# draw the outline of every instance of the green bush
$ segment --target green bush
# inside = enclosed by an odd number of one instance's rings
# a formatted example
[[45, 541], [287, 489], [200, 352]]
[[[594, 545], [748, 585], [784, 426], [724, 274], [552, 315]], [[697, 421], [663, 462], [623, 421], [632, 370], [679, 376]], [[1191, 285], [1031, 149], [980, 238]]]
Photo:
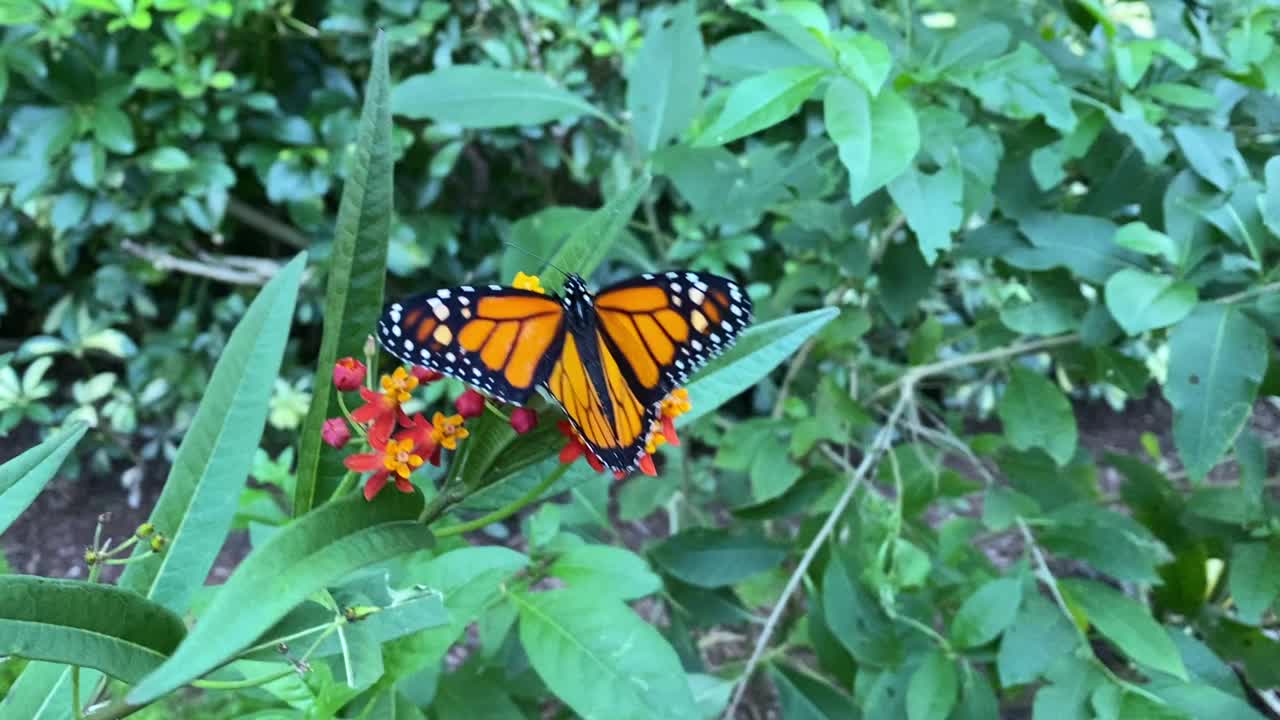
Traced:
[[[505, 716], [713, 717], [751, 703], [788, 717], [988, 718], [1029, 708], [1033, 718], [1261, 718], [1256, 691], [1277, 687], [1280, 526], [1268, 461], [1275, 430], [1249, 420], [1276, 390], [1280, 237], [1280, 10], [1237, 3], [885, 3], [647, 4], [338, 2], [304, 3], [29, 1], [1, 6], [0, 264], [5, 335], [16, 340], [0, 367], [0, 431], [26, 420], [60, 431], [0, 470], [0, 528], [12, 522], [93, 427], [81, 451], [100, 472], [166, 456], [174, 464], [151, 524], [172, 542], [131, 541], [132, 555], [94, 545], [90, 583], [0, 576], [0, 653], [30, 658], [0, 710], [76, 706], [109, 696], [89, 717], [117, 717], [190, 685], [206, 689], [211, 714], [263, 709], [263, 717]], [[659, 450], [661, 474], [620, 483], [553, 458], [563, 443], [545, 406], [537, 431], [520, 436], [493, 413], [467, 422], [473, 434], [412, 492], [362, 500], [319, 428], [343, 409], [330, 375], [338, 357], [362, 357], [383, 299], [466, 282], [500, 282], [543, 265], [539, 257], [604, 284], [641, 272], [682, 266], [746, 279], [758, 323], [723, 360], [692, 380], [682, 445]], [[1107, 452], [1083, 440], [1079, 404], [1097, 400], [1117, 410], [1151, 393], [1172, 406], [1171, 430]], [[231, 526], [249, 527], [254, 550], [224, 587], [200, 586]], [[541, 499], [505, 548], [462, 538], [483, 528], [503, 540], [503, 520]], [[439, 382], [417, 392], [410, 410], [442, 408], [461, 386]], [[95, 582], [105, 562], [128, 563], [119, 588]]]

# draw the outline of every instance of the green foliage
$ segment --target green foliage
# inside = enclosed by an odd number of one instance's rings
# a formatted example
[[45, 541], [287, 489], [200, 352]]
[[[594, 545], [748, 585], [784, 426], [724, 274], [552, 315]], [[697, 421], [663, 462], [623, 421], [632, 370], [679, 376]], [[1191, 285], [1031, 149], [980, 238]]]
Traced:
[[[1275, 431], [1260, 407], [1276, 394], [1280, 268], [1280, 51], [1275, 8], [1227, 3], [934, 4], [774, 2], [568, 3], [85, 1], [0, 3], [0, 433], [35, 425], [50, 437], [0, 468], [0, 526], [8, 526], [55, 474], [138, 472], [156, 462], [173, 466], [150, 524], [113, 549], [92, 538], [88, 581], [0, 577], [1, 652], [30, 658], [6, 692], [0, 716], [53, 718], [110, 698], [89, 717], [126, 713], [262, 717], [542, 717], [550, 706], [585, 717], [718, 717], [732, 704], [777, 702], [758, 716], [989, 719], [1015, 706], [1041, 718], [1259, 718], [1250, 693], [1277, 685], [1280, 522], [1270, 472]], [[331, 375], [337, 357], [367, 358], [363, 348], [386, 298], [455, 284], [501, 282], [534, 268], [553, 292], [570, 270], [602, 283], [672, 266], [740, 277], [757, 309], [756, 326], [687, 385], [692, 408], [675, 422], [682, 442], [657, 449], [659, 477], [613, 482], [580, 463], [563, 467], [556, 411], [538, 399], [539, 427], [523, 435], [495, 411], [465, 421], [471, 434], [442, 464], [413, 472], [414, 492], [359, 498], [360, 474], [339, 467], [366, 438], [340, 450], [321, 444], [321, 424], [345, 413]], [[1101, 411], [1137, 409], [1173, 421], [1140, 438], [1096, 435]], [[223, 586], [201, 586], [231, 527], [247, 528], [254, 547]], [[417, 387], [409, 412], [447, 410], [459, 383]], [[119, 590], [99, 582], [102, 564], [126, 563]]]

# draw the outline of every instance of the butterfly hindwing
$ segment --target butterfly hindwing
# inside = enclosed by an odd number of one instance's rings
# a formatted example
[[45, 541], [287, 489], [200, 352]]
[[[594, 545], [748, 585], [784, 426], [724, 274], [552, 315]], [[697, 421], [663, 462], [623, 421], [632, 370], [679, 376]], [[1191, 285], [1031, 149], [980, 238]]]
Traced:
[[524, 404], [545, 378], [559, 353], [564, 334], [563, 304], [552, 297], [529, 291], [493, 285], [479, 287], [463, 286], [426, 293], [388, 305], [378, 325], [378, 338], [383, 347], [403, 361], [429, 368], [464, 381], [505, 402]]
[[647, 274], [611, 286], [598, 293], [594, 302], [600, 326], [629, 376], [635, 395], [645, 406], [660, 401], [673, 389], [683, 385], [694, 372], [733, 343], [752, 318], [752, 305], [749, 298], [734, 281], [716, 275], [686, 271], [671, 271], [657, 274]]

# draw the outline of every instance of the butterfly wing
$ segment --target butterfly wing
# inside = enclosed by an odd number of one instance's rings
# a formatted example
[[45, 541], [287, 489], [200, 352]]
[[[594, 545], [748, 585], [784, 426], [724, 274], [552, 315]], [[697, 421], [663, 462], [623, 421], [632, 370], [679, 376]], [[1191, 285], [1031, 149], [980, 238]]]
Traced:
[[549, 373], [547, 387], [563, 408], [590, 449], [612, 470], [630, 471], [644, 454], [648, 434], [658, 421], [661, 401], [702, 365], [730, 345], [751, 320], [751, 302], [735, 282], [712, 274], [673, 272], [645, 275], [608, 287], [593, 299], [596, 327], [568, 333], [561, 354]]
[[544, 379], [560, 353], [565, 324], [562, 304], [556, 298], [529, 291], [495, 285], [482, 287], [462, 286], [419, 295], [388, 305], [378, 323], [377, 336], [381, 345], [396, 358], [460, 379], [505, 402], [524, 404]]
[[603, 289], [594, 300], [599, 323], [636, 397], [645, 406], [660, 402], [673, 389], [686, 383], [689, 376], [732, 344], [752, 320], [751, 300], [734, 281], [716, 275], [686, 271], [671, 271], [659, 274], [646, 274]]

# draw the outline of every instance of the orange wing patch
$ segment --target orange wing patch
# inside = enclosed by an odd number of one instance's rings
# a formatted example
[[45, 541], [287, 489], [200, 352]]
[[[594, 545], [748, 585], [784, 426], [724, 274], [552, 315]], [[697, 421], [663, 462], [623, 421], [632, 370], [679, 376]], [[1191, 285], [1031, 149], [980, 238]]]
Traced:
[[471, 320], [462, 326], [457, 335], [458, 344], [465, 351], [478, 354], [485, 368], [494, 372], [502, 372], [507, 382], [518, 389], [531, 387], [538, 364], [556, 338], [561, 320], [561, 310], [558, 304], [548, 299], [516, 296], [512, 297], [486, 297], [479, 300]]
[[599, 388], [594, 385], [583, 362], [575, 341], [571, 335], [566, 337], [561, 356], [552, 370], [547, 386], [553, 396], [559, 401], [584, 437], [595, 448], [607, 450], [619, 450], [635, 444], [645, 430], [645, 409], [630, 389], [617, 361], [609, 351], [602, 335], [597, 333], [597, 344], [605, 375], [607, 393], [613, 409], [614, 418], [612, 424], [605, 412]]

